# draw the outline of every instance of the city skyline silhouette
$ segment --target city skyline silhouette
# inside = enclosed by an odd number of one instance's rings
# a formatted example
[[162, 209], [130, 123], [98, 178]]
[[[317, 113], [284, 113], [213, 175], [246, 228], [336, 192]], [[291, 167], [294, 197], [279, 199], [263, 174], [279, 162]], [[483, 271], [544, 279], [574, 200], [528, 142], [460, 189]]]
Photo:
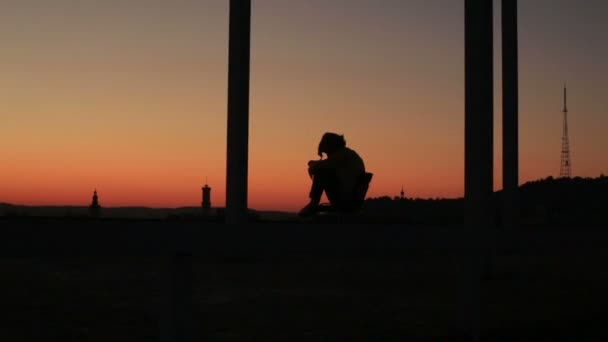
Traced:
[[[227, 25], [228, 4], [224, 1], [207, 1], [178, 5], [158, 4], [141, 11], [137, 1], [119, 9], [105, 4], [73, 5], [59, 0], [53, 7], [12, 4], [2, 15], [3, 22], [19, 33], [2, 36], [9, 53], [0, 67], [7, 76], [0, 83], [9, 90], [3, 96], [2, 152], [11, 162], [1, 171], [0, 192], [4, 203], [35, 204], [82, 204], [91, 188], [103, 188], [107, 206], [179, 207], [201, 202], [195, 189], [206, 174], [214, 185], [214, 204], [225, 206]], [[305, 162], [313, 157], [316, 137], [326, 130], [344, 133], [358, 149], [376, 175], [369, 196], [392, 195], [402, 183], [410, 196], [425, 198], [464, 196], [463, 158], [463, 10], [459, 2], [425, 1], [390, 2], [380, 7], [364, 1], [345, 7], [346, 2], [316, 2], [304, 4], [267, 1], [256, 5], [252, 24], [251, 87], [248, 200], [252, 208], [296, 211], [306, 199]], [[596, 177], [608, 167], [600, 156], [608, 144], [601, 128], [606, 125], [605, 106], [600, 90], [608, 79], [607, 52], [603, 44], [591, 44], [602, 38], [603, 14], [608, 12], [606, 3], [593, 0], [590, 6], [577, 6], [572, 0], [520, 3], [520, 87], [520, 183], [558, 175], [561, 123], [561, 86], [569, 83], [570, 137], [576, 164], [573, 176]], [[495, 105], [494, 190], [501, 190], [501, 110]], [[499, 67], [499, 20], [494, 24], [496, 41], [495, 68]], [[102, 32], [96, 29], [112, 18], [114, 26]], [[566, 16], [585, 18], [562, 25]], [[495, 103], [501, 100], [500, 87], [495, 87]], [[396, 153], [387, 163], [387, 152]], [[37, 137], [23, 141], [24, 134]], [[500, 82], [500, 74], [496, 72], [495, 83]]]

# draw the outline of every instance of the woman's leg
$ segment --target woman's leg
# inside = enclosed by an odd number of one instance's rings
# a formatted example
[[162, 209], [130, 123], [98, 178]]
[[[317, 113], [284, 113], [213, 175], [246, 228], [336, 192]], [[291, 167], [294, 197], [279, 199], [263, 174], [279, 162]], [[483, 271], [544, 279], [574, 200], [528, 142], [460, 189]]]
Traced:
[[338, 204], [341, 200], [340, 186], [339, 181], [337, 175], [331, 170], [327, 171], [325, 170], [314, 175], [310, 195], [311, 201], [316, 201], [318, 204], [324, 191], [327, 197], [327, 198], [332, 205]]
[[301, 210], [300, 214], [304, 216], [315, 213], [320, 202], [323, 193], [324, 191], [329, 201], [334, 205], [339, 201], [339, 184], [336, 176], [334, 172], [325, 170], [320, 170], [313, 175], [313, 181], [309, 195], [310, 199], [310, 203]]

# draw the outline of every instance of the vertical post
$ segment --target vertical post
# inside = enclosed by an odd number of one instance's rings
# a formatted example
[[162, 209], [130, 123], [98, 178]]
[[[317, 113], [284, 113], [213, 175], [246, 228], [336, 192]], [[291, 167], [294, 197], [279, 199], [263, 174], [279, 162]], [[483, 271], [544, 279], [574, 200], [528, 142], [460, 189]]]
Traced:
[[228, 83], [228, 110], [227, 133], [226, 210], [226, 222], [232, 224], [245, 223], [247, 218], [248, 152], [249, 102], [250, 52], [250, 38], [251, 0], [230, 0]]
[[471, 242], [468, 277], [470, 281], [468, 288], [468, 314], [472, 341], [480, 341], [481, 319], [481, 277], [483, 265], [482, 238], [485, 229], [490, 227], [492, 220], [492, 208], [491, 201], [493, 189], [493, 0], [465, 0], [465, 223]]
[[518, 227], [519, 223], [518, 164], [518, 29], [517, 0], [502, 0], [502, 57], [503, 101], [503, 216], [503, 223], [505, 227], [510, 228]]

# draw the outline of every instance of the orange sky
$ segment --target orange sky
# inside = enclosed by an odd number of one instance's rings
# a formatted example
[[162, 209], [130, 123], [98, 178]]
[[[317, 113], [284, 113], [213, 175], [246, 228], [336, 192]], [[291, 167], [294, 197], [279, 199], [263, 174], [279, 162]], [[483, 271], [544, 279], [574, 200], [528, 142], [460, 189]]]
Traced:
[[[213, 206], [224, 206], [226, 135], [227, 1], [126, 1], [88, 2], [62, 0], [13, 2], [0, 12], [0, 39], [3, 43], [0, 64], [0, 119], [0, 203], [88, 205], [93, 188], [98, 188], [102, 205], [186, 206], [199, 205], [206, 176], [212, 189]], [[463, 195], [464, 97], [463, 2], [432, 0], [376, 2], [372, 0], [308, 1], [253, 0], [249, 204], [256, 209], [296, 210], [306, 203], [310, 181], [306, 173], [306, 161], [316, 158], [316, 145], [325, 130], [344, 134], [349, 145], [360, 153], [375, 176], [368, 196], [397, 195], [403, 185], [409, 197], [454, 197]], [[602, 1], [589, 0], [589, 6], [580, 7], [575, 0], [520, 1], [520, 112], [521, 182], [558, 174], [561, 131], [561, 86], [568, 82], [573, 173], [580, 176], [597, 176], [608, 171], [606, 97], [602, 91], [608, 88], [608, 51], [605, 44], [607, 5]], [[500, 76], [496, 75], [496, 188], [500, 188]]]

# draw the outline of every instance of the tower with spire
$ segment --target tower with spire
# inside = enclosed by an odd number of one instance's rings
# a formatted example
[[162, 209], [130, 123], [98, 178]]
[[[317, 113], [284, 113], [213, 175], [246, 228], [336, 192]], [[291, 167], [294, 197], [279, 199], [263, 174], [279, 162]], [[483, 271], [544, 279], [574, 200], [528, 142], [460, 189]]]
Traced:
[[96, 189], [95, 189], [93, 194], [92, 201], [92, 202], [89, 207], [89, 212], [91, 217], [99, 217], [101, 208], [98, 201], [98, 195]]
[[564, 85], [563, 94], [563, 133], [562, 138], [561, 157], [560, 174], [560, 178], [571, 178], [571, 163], [569, 146], [568, 127], [568, 123], [567, 116], [568, 118], [567, 99], [567, 90], [566, 85]]
[[400, 199], [403, 200], [405, 199], [405, 194], [404, 190], [403, 185], [402, 185], [400, 193]]
[[209, 187], [206, 180], [204, 187], [202, 187], [202, 209], [204, 213], [209, 213], [211, 209], [211, 187]]

